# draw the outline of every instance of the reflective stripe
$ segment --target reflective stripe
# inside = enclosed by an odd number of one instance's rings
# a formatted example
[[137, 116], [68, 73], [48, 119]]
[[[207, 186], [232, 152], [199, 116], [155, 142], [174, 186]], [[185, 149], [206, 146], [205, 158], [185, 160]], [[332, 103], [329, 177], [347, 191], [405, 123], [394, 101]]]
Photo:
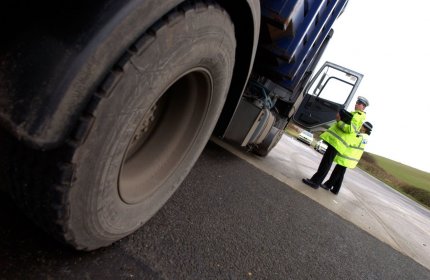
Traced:
[[[341, 121], [338, 125], [339, 129], [340, 128], [343, 132], [346, 125], [346, 123], [342, 122]], [[356, 135], [357, 134], [359, 133], [359, 129], [358, 131], [356, 126], [357, 125], [355, 125], [351, 123], [350, 125], [354, 131]]]
[[342, 158], [345, 159], [358, 162], [359, 160], [360, 159], [352, 158], [339, 154], [337, 154], [337, 156]]
[[357, 127], [353, 124], [350, 125], [353, 127], [353, 128], [356, 134], [360, 133], [359, 132], [357, 129]]
[[347, 142], [345, 141], [338, 135], [334, 132], [330, 130], [325, 131], [329, 133], [332, 135], [338, 140], [345, 146], [347, 147], [349, 146]]
[[353, 149], [360, 150], [364, 151], [364, 148], [352, 146], [348, 146]]

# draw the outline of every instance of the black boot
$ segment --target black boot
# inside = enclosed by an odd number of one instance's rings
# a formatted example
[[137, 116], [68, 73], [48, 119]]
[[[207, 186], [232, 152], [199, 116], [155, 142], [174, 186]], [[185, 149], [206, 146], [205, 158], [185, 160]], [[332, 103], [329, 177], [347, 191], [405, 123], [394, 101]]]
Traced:
[[315, 189], [318, 189], [319, 188], [319, 184], [318, 184], [314, 182], [309, 179], [304, 178], [303, 180], [302, 178], [302, 182], [311, 187]]

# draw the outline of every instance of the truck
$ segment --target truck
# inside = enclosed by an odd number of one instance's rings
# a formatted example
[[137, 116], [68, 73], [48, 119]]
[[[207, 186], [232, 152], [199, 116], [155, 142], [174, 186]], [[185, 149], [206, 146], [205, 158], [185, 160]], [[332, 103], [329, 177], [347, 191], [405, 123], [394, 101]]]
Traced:
[[0, 135], [1, 187], [34, 223], [58, 240], [79, 250], [92, 250], [109, 245], [135, 231], [148, 221], [169, 199], [190, 171], [211, 136], [216, 137], [262, 157], [267, 156], [279, 140], [288, 124], [294, 122], [310, 131], [322, 129], [335, 119], [336, 112], [348, 106], [362, 78], [361, 74], [328, 61], [317, 72], [316, 67], [333, 33], [332, 25], [345, 9], [348, 0], [165, 0], [21, 1], [2, 4], [1, 15], [2, 42], [0, 46]]

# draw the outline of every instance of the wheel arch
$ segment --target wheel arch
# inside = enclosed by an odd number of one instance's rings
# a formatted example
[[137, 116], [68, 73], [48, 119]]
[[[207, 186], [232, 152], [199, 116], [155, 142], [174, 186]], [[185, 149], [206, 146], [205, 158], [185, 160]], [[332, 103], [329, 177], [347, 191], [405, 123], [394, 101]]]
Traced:
[[228, 12], [235, 26], [237, 46], [236, 53], [236, 62], [232, 81], [226, 102], [214, 132], [218, 136], [222, 137], [238, 105], [253, 65], [257, 48], [258, 40], [260, 29], [260, 19], [261, 15], [260, 8], [260, 0], [235, 1], [223, 0], [217, 0]]

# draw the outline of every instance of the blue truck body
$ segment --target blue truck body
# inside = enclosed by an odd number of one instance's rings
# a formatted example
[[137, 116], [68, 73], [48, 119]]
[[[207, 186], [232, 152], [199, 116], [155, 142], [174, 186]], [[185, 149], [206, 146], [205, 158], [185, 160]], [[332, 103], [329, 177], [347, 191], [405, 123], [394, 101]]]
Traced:
[[277, 82], [287, 89], [294, 92], [302, 84], [306, 81], [307, 72], [311, 72], [325, 48], [325, 45], [331, 31], [332, 25], [344, 9], [347, 2], [346, 0], [328, 1], [300, 1], [302, 0], [290, 1], [262, 1], [262, 20], [264, 29], [262, 32], [267, 39], [260, 42], [259, 50], [264, 58], [268, 58], [265, 62], [261, 61], [263, 69], [275, 77]]

